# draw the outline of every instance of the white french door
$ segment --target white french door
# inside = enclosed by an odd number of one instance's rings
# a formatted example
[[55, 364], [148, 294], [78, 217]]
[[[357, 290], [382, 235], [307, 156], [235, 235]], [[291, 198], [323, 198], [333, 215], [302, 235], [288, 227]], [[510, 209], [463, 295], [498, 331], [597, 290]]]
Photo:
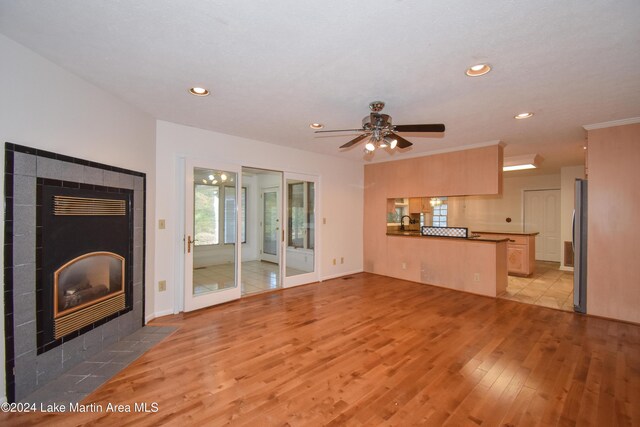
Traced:
[[280, 216], [281, 207], [280, 192], [278, 187], [262, 188], [261, 199], [261, 221], [260, 219], [262, 233], [261, 260], [279, 264], [281, 227], [281, 214]]
[[241, 171], [239, 166], [191, 159], [187, 159], [185, 166], [185, 214], [184, 257], [185, 284], [184, 289], [184, 311], [190, 311], [241, 298], [241, 294], [239, 265], [241, 234], [241, 201], [243, 195], [241, 191]]
[[283, 200], [284, 217], [281, 240], [282, 246], [282, 266], [283, 287], [290, 287], [317, 281], [319, 277], [317, 265], [318, 248], [317, 229], [317, 217], [316, 213], [318, 206], [317, 196], [318, 192], [318, 177], [309, 175], [289, 173], [285, 172], [283, 176], [284, 183], [283, 188], [284, 195]]

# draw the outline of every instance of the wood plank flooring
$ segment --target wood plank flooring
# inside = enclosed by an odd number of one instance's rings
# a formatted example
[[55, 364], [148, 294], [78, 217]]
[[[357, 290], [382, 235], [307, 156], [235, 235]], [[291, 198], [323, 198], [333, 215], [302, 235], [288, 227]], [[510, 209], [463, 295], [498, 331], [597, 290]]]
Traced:
[[601, 319], [505, 300], [488, 298], [362, 272], [348, 280], [340, 279], [259, 295], [193, 313], [160, 318], [151, 323], [177, 325], [181, 328], [88, 397], [83, 404], [158, 402], [158, 413], [0, 414], [0, 424], [25, 425], [40, 423], [48, 425], [236, 425], [259, 426], [284, 425], [315, 425], [544, 426], [555, 425], [640, 426], [640, 326]]

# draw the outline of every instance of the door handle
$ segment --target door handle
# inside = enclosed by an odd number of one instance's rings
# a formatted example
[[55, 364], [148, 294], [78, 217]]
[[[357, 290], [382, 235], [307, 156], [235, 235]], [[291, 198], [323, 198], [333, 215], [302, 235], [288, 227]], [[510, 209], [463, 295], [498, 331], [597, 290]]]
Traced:
[[190, 253], [191, 251], [191, 246], [194, 242], [195, 244], [195, 240], [192, 240], [190, 235], [189, 237], [188, 235], [187, 242], [187, 252]]

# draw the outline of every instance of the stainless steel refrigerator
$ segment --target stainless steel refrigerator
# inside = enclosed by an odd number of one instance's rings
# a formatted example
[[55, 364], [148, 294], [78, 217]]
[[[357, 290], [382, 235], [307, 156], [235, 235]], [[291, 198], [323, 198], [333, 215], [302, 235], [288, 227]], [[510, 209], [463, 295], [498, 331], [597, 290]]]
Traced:
[[583, 179], [576, 179], [575, 186], [575, 208], [573, 218], [573, 239], [574, 261], [574, 311], [581, 313], [586, 313], [587, 305], [586, 297], [587, 275], [587, 220], [588, 222], [587, 207], [588, 181]]

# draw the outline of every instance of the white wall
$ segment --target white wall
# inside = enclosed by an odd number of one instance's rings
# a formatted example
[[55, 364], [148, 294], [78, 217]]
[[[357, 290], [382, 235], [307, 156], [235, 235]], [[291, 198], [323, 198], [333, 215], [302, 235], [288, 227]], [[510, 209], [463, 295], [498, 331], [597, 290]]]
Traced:
[[[0, 35], [0, 55], [2, 62], [0, 69], [0, 137], [2, 142], [10, 142], [143, 172], [147, 174], [147, 259], [146, 272], [147, 284], [153, 276], [154, 244], [154, 221], [155, 173], [155, 120], [148, 115], [126, 104], [113, 96], [70, 73], [4, 36]], [[147, 286], [146, 305], [147, 312], [153, 309], [153, 286]], [[2, 333], [0, 359], [4, 361], [4, 316], [0, 316], [0, 329]], [[5, 367], [0, 370], [0, 385], [2, 396], [5, 391]], [[4, 306], [3, 296], [5, 292], [0, 292], [0, 306]], [[4, 184], [0, 188], [0, 196], [4, 201]], [[4, 146], [0, 153], [4, 165]], [[3, 226], [0, 230], [0, 237], [4, 239]], [[0, 259], [3, 259], [2, 246], [0, 244]]]
[[[319, 270], [321, 279], [363, 271], [363, 182], [364, 168], [362, 164], [332, 156], [321, 155], [257, 141], [194, 128], [162, 121], [157, 121], [156, 167], [158, 171], [156, 186], [163, 189], [156, 198], [156, 217], [166, 219], [166, 229], [158, 231], [156, 237], [156, 260], [155, 281], [167, 280], [167, 291], [155, 294], [155, 315], [161, 315], [173, 313], [180, 277], [176, 277], [175, 260], [182, 256], [180, 249], [183, 236], [179, 234], [179, 201], [175, 200], [178, 156], [186, 156], [201, 159], [205, 161], [316, 175], [320, 177], [318, 228], [321, 250], [319, 261]], [[332, 258], [345, 259], [344, 264], [332, 265]]]
[[574, 267], [568, 267], [564, 265], [564, 241], [572, 241], [572, 218], [575, 201], [574, 202], [575, 184], [575, 178], [585, 179], [585, 168], [582, 166], [569, 166], [561, 168], [561, 264], [561, 269], [572, 271]]
[[[461, 225], [465, 222], [470, 231], [523, 232], [523, 190], [560, 189], [560, 174], [513, 177], [509, 177], [507, 171], [504, 175], [503, 188], [503, 194], [498, 196], [468, 196], [464, 198], [463, 206], [455, 199], [449, 201], [455, 215], [450, 222], [454, 225]], [[464, 220], [458, 219], [458, 215], [464, 215]], [[505, 218], [511, 218], [511, 223], [507, 222]], [[464, 213], [460, 213], [462, 209]]]

